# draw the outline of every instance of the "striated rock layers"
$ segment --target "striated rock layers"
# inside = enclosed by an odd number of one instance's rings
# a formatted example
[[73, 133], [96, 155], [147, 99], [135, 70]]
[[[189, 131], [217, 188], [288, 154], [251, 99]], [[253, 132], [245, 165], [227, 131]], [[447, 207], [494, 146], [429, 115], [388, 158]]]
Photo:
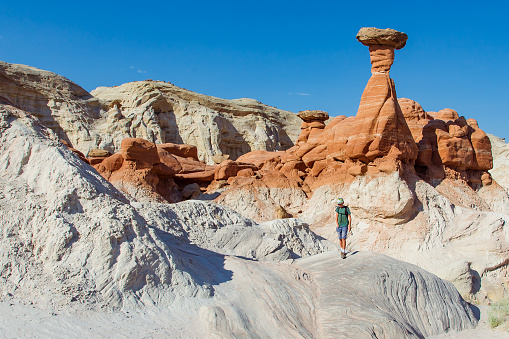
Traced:
[[497, 137], [492, 135], [488, 135], [490, 139], [492, 145], [493, 161], [493, 168], [490, 172], [494, 179], [503, 187], [509, 192], [509, 146], [505, 139], [501, 139]]
[[190, 145], [178, 145], [169, 143], [157, 145], [144, 139], [138, 138], [127, 138], [122, 141], [120, 151], [108, 157], [101, 157], [89, 158], [89, 161], [100, 174], [133, 199], [137, 201], [169, 202], [174, 203], [187, 198], [192, 198], [201, 193], [200, 186], [204, 188], [213, 180], [217, 166], [210, 166], [198, 160], [197, 147]]
[[[324, 125], [328, 115], [321, 111], [305, 111], [298, 113], [302, 120], [301, 132], [296, 145], [285, 152], [254, 151], [243, 155], [237, 160], [255, 165], [258, 169], [212, 182], [207, 193], [221, 192], [215, 201], [230, 207], [251, 218], [261, 221], [270, 220], [286, 215], [303, 218], [315, 232], [330, 240], [338, 239], [334, 229], [334, 200], [340, 196], [344, 197], [354, 214], [354, 236], [351, 241], [355, 249], [364, 249], [384, 253], [419, 265], [455, 283], [465, 296], [481, 302], [499, 298], [506, 294], [501, 282], [506, 276], [509, 259], [509, 242], [503, 226], [509, 222], [509, 194], [492, 179], [489, 171], [494, 166], [490, 141], [474, 119], [466, 119], [453, 110], [445, 109], [435, 113], [425, 111], [417, 102], [407, 99], [397, 99], [393, 83], [388, 74], [393, 61], [394, 49], [403, 47], [406, 36], [391, 30], [361, 29], [357, 38], [370, 47], [372, 75], [364, 92], [356, 117], [337, 116]], [[475, 234], [483, 234], [481, 243]]]
[[[228, 208], [209, 202], [190, 201], [177, 204], [142, 203], [130, 201], [69, 149], [60, 143], [56, 134], [45, 127], [33, 116], [11, 106], [0, 104], [0, 287], [1, 297], [19, 310], [24, 304], [27, 310], [42, 309], [53, 316], [37, 325], [37, 330], [59, 336], [98, 335], [94, 324], [115, 336], [125, 331], [123, 327], [134, 322], [147, 332], [135, 327], [129, 336], [146, 336], [148, 332], [180, 337], [329, 337], [334, 333], [354, 333], [357, 338], [410, 338], [427, 336], [474, 327], [477, 322], [472, 311], [452, 285], [413, 265], [373, 253], [358, 253], [341, 262], [333, 244], [318, 237], [300, 219], [285, 219], [259, 224]], [[140, 139], [126, 139], [122, 144], [122, 167], [127, 163], [137, 171], [156, 166], [161, 159], [158, 147]], [[19, 324], [14, 314], [7, 333]], [[22, 332], [29, 335], [31, 327]]]
[[[479, 127], [474, 119], [467, 120], [452, 110], [446, 109], [436, 113], [426, 113], [419, 104], [409, 99], [397, 99], [394, 84], [388, 75], [394, 59], [394, 50], [404, 47], [407, 38], [406, 34], [389, 29], [362, 28], [357, 35], [358, 40], [370, 48], [372, 75], [362, 96], [356, 117], [337, 116], [326, 125], [328, 114], [322, 111], [302, 111], [297, 115], [302, 119], [301, 132], [296, 145], [285, 152], [254, 151], [243, 155], [238, 160], [244, 162], [250, 162], [258, 167], [259, 171], [254, 171], [252, 177], [233, 179], [224, 178], [234, 190], [241, 186], [245, 189], [251, 187], [255, 190], [262, 190], [269, 199], [256, 199], [256, 205], [246, 206], [245, 211], [253, 210], [250, 216], [265, 220], [271, 216], [271, 211], [281, 207], [291, 214], [298, 215], [302, 212], [302, 204], [318, 186], [351, 182], [358, 176], [369, 176], [397, 172], [414, 172], [429, 183], [437, 185], [446, 178], [463, 181], [475, 190], [493, 183], [488, 171], [492, 166], [491, 145], [487, 136]], [[218, 197], [218, 201], [228, 204], [227, 192]], [[293, 197], [285, 199], [284, 195]], [[280, 194], [283, 189], [286, 193]]]
[[407, 35], [390, 29], [384, 30], [369, 28], [362, 28], [357, 35], [358, 40], [369, 47], [370, 57], [372, 66], [371, 70], [372, 74], [364, 91], [355, 120], [354, 127], [350, 132], [345, 151], [347, 156], [353, 159], [366, 158], [371, 161], [388, 154], [391, 148], [396, 147], [401, 153], [398, 157], [403, 160], [415, 160], [417, 156], [417, 148], [397, 101], [394, 82], [389, 76], [389, 72], [394, 60], [394, 50], [405, 46]]
[[[319, 186], [340, 183], [348, 183], [360, 176], [373, 176], [394, 173], [415, 173], [427, 182], [435, 186], [445, 179], [457, 180], [469, 185], [473, 191], [491, 185], [493, 181], [488, 171], [493, 165], [490, 140], [474, 119], [467, 120], [449, 108], [436, 113], [425, 112], [419, 104], [409, 99], [397, 99], [393, 81], [388, 75], [394, 59], [394, 50], [404, 47], [407, 38], [406, 34], [389, 29], [362, 28], [357, 35], [358, 40], [370, 48], [372, 75], [362, 96], [356, 117], [337, 116], [326, 125], [328, 114], [322, 111], [302, 111], [297, 115], [302, 119], [301, 132], [296, 145], [285, 152], [254, 151], [241, 156], [238, 160], [254, 164], [258, 169], [248, 175], [244, 172], [236, 178], [221, 177], [236, 191], [241, 185], [245, 189], [261, 190], [268, 199], [256, 199], [256, 205], [246, 206], [245, 211], [254, 211], [250, 216], [265, 220], [270, 217], [272, 211], [281, 207], [294, 216], [302, 213], [302, 204]], [[228, 204], [229, 199], [227, 190], [217, 201]]]
[[134, 82], [110, 88], [101, 87], [89, 93], [79, 86], [59, 75], [27, 66], [0, 62], [0, 101], [22, 109], [38, 117], [43, 124], [53, 130], [62, 139], [68, 142], [75, 148], [85, 154], [94, 149], [103, 149], [113, 154], [119, 151], [123, 138], [142, 138], [158, 144], [166, 143], [189, 144], [197, 147], [199, 159], [209, 164], [222, 161], [225, 155], [234, 160], [240, 155], [253, 150], [281, 150], [291, 147], [297, 138], [299, 120], [296, 114], [265, 105], [255, 100], [246, 98], [231, 100], [220, 99], [195, 93], [161, 81], [146, 81]]

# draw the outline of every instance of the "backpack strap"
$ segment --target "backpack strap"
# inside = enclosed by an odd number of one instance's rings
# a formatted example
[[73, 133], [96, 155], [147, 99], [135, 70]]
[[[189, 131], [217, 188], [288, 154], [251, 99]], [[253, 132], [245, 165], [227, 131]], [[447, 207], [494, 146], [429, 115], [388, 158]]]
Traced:
[[348, 216], [347, 210], [348, 206], [344, 205], [343, 207], [339, 207], [341, 210], [342, 208], [344, 213], [342, 213], [338, 212], [338, 214], [346, 216]]

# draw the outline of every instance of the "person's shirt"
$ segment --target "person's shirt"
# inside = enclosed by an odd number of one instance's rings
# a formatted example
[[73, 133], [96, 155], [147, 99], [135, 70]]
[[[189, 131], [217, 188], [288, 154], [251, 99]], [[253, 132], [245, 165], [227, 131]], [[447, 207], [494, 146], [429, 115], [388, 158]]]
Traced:
[[344, 227], [348, 226], [348, 215], [352, 214], [347, 206], [339, 207], [341, 206], [336, 206], [335, 212], [338, 213], [338, 227]]

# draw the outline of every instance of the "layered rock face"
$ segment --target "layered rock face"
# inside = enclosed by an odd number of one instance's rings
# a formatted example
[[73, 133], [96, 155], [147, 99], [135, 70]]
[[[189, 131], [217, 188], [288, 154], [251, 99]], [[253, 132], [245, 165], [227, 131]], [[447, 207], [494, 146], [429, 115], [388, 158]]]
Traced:
[[[474, 190], [491, 185], [492, 181], [488, 171], [492, 166], [491, 143], [474, 119], [467, 120], [452, 109], [445, 109], [437, 113], [427, 112], [416, 102], [409, 99], [397, 99], [393, 81], [388, 75], [394, 59], [394, 49], [402, 48], [406, 42], [406, 34], [389, 29], [362, 28], [356, 38], [370, 49], [372, 75], [362, 96], [357, 115], [353, 117], [337, 116], [325, 126], [324, 122], [330, 117], [323, 111], [302, 111], [297, 115], [302, 119], [301, 132], [296, 145], [285, 152], [249, 152], [238, 159], [244, 162], [250, 162], [257, 166], [259, 171], [253, 170], [252, 178], [227, 179], [232, 188], [242, 186], [244, 190], [250, 187], [269, 191], [274, 188], [292, 191], [291, 197], [300, 196], [298, 200], [276, 198], [274, 193], [268, 195], [272, 198], [256, 200], [262, 210], [273, 210], [282, 206], [291, 214], [299, 215], [303, 209], [292, 204], [289, 200], [303, 202], [305, 197], [310, 197], [315, 189], [323, 185], [352, 182], [356, 177], [408, 172], [416, 173], [427, 182], [436, 186], [445, 179], [458, 180], [467, 184]], [[250, 215], [264, 220], [271, 214], [266, 212]], [[217, 200], [227, 203], [228, 190]], [[480, 204], [489, 211], [488, 204]], [[252, 210], [251, 206], [244, 211]]]
[[[256, 199], [260, 210], [274, 210], [281, 207], [291, 214], [298, 215], [302, 212], [302, 204], [312, 193], [318, 187], [338, 182], [351, 183], [357, 176], [374, 175], [408, 169], [412, 170], [419, 153], [418, 147], [397, 100], [394, 84], [388, 74], [394, 59], [394, 49], [404, 47], [407, 38], [406, 34], [392, 30], [381, 30], [369, 28], [359, 30], [357, 38], [364, 44], [370, 47], [372, 75], [361, 99], [357, 115], [353, 117], [337, 116], [325, 126], [324, 122], [330, 117], [323, 111], [302, 111], [297, 115], [302, 119], [301, 132], [296, 145], [283, 153], [254, 152], [243, 155], [239, 160], [246, 162], [250, 161], [258, 166], [259, 171], [252, 179], [229, 180], [231, 187], [242, 186], [244, 190], [251, 186], [254, 191], [262, 189], [270, 199]], [[286, 189], [286, 195], [299, 198], [279, 198], [280, 194], [272, 193], [276, 190]], [[228, 204], [228, 191], [219, 196], [218, 201]], [[253, 213], [252, 217], [265, 218], [269, 213]], [[252, 205], [245, 210], [252, 210]]]
[[506, 141], [497, 137], [492, 135], [488, 135], [490, 139], [492, 145], [493, 161], [493, 168], [490, 172], [494, 179], [509, 192], [509, 146]]
[[[11, 106], [0, 104], [0, 268], [0, 291], [12, 305], [27, 305], [23, 320], [36, 308], [43, 308], [45, 313], [52, 312], [51, 320], [38, 323], [37, 331], [66, 336], [94, 336], [100, 328], [114, 337], [123, 332], [123, 325], [135, 323], [141, 327], [133, 329], [137, 337], [152, 333], [185, 337], [329, 337], [331, 333], [355, 332], [361, 338], [421, 337], [474, 327], [477, 321], [469, 307], [452, 285], [412, 265], [377, 254], [363, 253], [341, 262], [334, 245], [316, 236], [305, 223], [297, 219], [278, 220], [259, 224], [230, 209], [208, 202], [193, 201], [176, 204], [155, 204], [130, 201], [58, 140], [58, 136], [29, 114]], [[161, 162], [160, 147], [141, 139], [125, 139], [119, 155], [122, 159], [121, 167], [127, 163], [133, 171], [152, 170]], [[13, 331], [17, 325], [15, 313], [7, 331]], [[188, 147], [181, 147], [183, 154], [194, 154]], [[175, 145], [166, 145], [164, 151], [176, 150]], [[30, 334], [31, 328], [23, 329], [24, 334]]]
[[425, 112], [419, 104], [412, 100], [403, 98], [398, 101], [403, 109], [405, 118], [412, 132], [413, 137], [419, 148], [418, 156], [416, 162], [416, 168], [418, 172], [425, 180], [436, 184], [445, 178], [460, 178], [475, 188], [479, 188], [483, 182], [487, 185], [491, 184], [491, 178], [488, 172], [493, 166], [493, 160], [490, 141], [485, 132], [480, 129], [476, 120], [471, 118], [467, 120], [452, 109], [445, 109], [438, 112]]
[[227, 154], [233, 160], [252, 150], [267, 150], [272, 151], [281, 150], [292, 146], [297, 137], [298, 129], [294, 127], [299, 119], [293, 113], [265, 105], [253, 99], [245, 99], [226, 100], [203, 95], [179, 88], [169, 83], [154, 81], [130, 83], [111, 88], [101, 87], [91, 92], [102, 103], [103, 111], [107, 116], [106, 121], [97, 122], [96, 127], [100, 135], [109, 135], [111, 139], [100, 147], [118, 149], [122, 140], [127, 137], [140, 137], [156, 143], [190, 144], [197, 146], [199, 159], [209, 164], [220, 163], [215, 159]]
[[178, 145], [169, 143], [157, 145], [144, 139], [138, 138], [126, 138], [121, 142], [121, 151], [108, 157], [89, 158], [89, 161], [100, 174], [133, 199], [140, 201], [150, 201], [175, 203], [190, 198], [194, 198], [202, 192], [200, 186], [204, 189], [214, 179], [217, 166], [208, 165], [198, 160], [197, 147], [190, 145]]
[[357, 35], [357, 39], [369, 48], [372, 67], [372, 75], [364, 91], [355, 120], [355, 128], [350, 131], [350, 135], [345, 150], [348, 157], [353, 159], [366, 158], [370, 160], [387, 155], [392, 147], [396, 147], [401, 153], [398, 157], [403, 160], [415, 160], [417, 156], [417, 148], [400, 108], [397, 100], [394, 83], [389, 76], [389, 72], [394, 60], [394, 50], [404, 47], [407, 38], [406, 34], [389, 29], [383, 30], [371, 28], [362, 28]]
[[219, 163], [223, 160], [222, 156], [228, 156], [234, 160], [239, 156], [252, 150], [281, 150], [291, 147], [298, 137], [299, 118], [293, 113], [265, 105], [255, 100], [246, 98], [231, 100], [220, 99], [195, 93], [161, 81], [143, 81], [130, 83], [111, 88], [101, 87], [89, 93], [64, 77], [28, 66], [0, 62], [0, 101], [17, 107], [37, 116], [45, 126], [49, 127], [62, 139], [68, 142], [76, 149], [87, 155], [90, 150], [99, 149], [106, 150], [113, 154], [119, 151], [123, 138], [142, 138], [155, 143], [191, 144], [197, 147], [199, 159], [209, 164]]
[[[281, 210], [292, 216], [302, 218], [309, 223], [314, 231], [330, 240], [337, 239], [334, 229], [334, 200], [340, 196], [345, 197], [354, 215], [353, 247], [384, 253], [418, 264], [454, 282], [464, 295], [481, 302], [504, 295], [500, 282], [505, 277], [509, 246], [500, 226], [508, 223], [509, 195], [488, 174], [493, 162], [489, 139], [474, 119], [466, 119], [453, 110], [445, 109], [438, 112], [427, 112], [415, 101], [408, 99], [397, 99], [393, 83], [388, 74], [393, 61], [394, 49], [403, 47], [406, 36], [392, 31], [367, 29], [359, 31], [358, 39], [369, 46], [372, 64], [372, 76], [367, 86], [355, 117], [337, 116], [324, 126], [323, 122], [328, 116], [323, 111], [305, 111], [298, 114], [303, 121], [297, 144], [285, 152], [250, 152], [237, 159], [257, 165], [258, 170], [253, 170], [251, 177], [233, 176], [221, 185], [221, 194], [215, 201], [260, 221], [278, 218]], [[466, 225], [472, 223], [484, 239], [481, 244]], [[450, 261], [440, 259], [444, 253], [455, 253], [454, 258]], [[208, 190], [211, 194], [219, 183], [213, 182]], [[486, 248], [490, 249], [489, 259], [485, 254]], [[477, 279], [478, 274], [482, 276], [482, 285]], [[443, 267], [452, 267], [450, 272]]]
[[85, 154], [95, 145], [99, 145], [102, 140], [93, 129], [94, 122], [101, 117], [99, 101], [78, 85], [64, 77], [54, 73], [23, 65], [11, 64], [0, 61], [0, 101], [14, 106], [34, 115], [47, 127], [54, 131], [58, 136]]

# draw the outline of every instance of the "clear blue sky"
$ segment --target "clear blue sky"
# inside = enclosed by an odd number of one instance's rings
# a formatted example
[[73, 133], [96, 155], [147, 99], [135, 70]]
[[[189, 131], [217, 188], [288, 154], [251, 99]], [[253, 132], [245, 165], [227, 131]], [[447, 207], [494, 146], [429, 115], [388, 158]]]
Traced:
[[506, 39], [509, 5], [501, 1], [264, 1], [218, 1], [112, 1], [108, 2], [48, 1], [1, 1], [0, 6], [0, 60], [29, 65], [61, 74], [90, 91], [99, 86], [112, 86], [131, 81], [148, 79], [163, 80], [196, 92], [228, 99], [250, 97], [269, 105], [295, 112], [306, 109], [322, 109], [333, 115], [355, 115], [362, 92], [370, 76], [369, 52], [354, 37], [361, 26], [392, 28], [408, 33], [409, 39], [405, 48], [396, 52], [396, 59], [391, 71], [398, 95], [416, 100], [429, 112], [451, 107], [467, 118], [478, 119], [481, 129], [509, 140], [509, 106], [506, 102], [509, 95], [509, 44]]

